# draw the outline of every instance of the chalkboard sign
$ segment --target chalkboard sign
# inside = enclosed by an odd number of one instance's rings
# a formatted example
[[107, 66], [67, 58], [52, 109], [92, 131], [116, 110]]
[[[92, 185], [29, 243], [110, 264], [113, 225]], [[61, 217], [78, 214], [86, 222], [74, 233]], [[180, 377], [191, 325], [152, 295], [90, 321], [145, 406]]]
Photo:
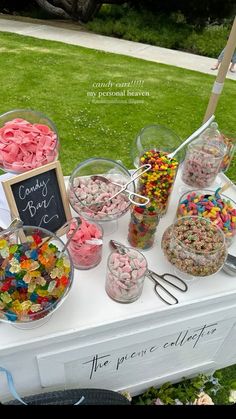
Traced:
[[2, 182], [3, 186], [10, 209], [15, 216], [19, 216], [24, 225], [36, 226], [44, 228], [52, 232], [56, 232], [65, 222], [71, 218], [71, 215], [66, 193], [63, 176], [60, 163], [57, 161], [14, 177]]

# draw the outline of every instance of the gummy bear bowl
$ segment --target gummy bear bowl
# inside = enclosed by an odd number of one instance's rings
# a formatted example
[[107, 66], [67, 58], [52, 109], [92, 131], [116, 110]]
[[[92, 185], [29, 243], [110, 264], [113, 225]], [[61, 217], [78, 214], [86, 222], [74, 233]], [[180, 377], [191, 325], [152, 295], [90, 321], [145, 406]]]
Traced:
[[68, 252], [63, 250], [64, 244], [62, 240], [53, 233], [42, 228], [29, 226], [25, 226], [16, 232], [18, 237], [15, 241], [9, 239], [8, 234], [4, 235], [4, 231], [0, 233], [0, 320], [4, 322], [8, 322], [18, 326], [25, 325], [31, 327], [35, 327], [39, 326], [49, 319], [50, 315], [58, 309], [65, 300], [72, 286], [74, 270], [72, 261]]
[[[68, 185], [68, 195], [70, 203], [75, 212], [79, 214], [83, 217], [93, 221], [102, 222], [107, 222], [116, 220], [125, 214], [128, 210], [131, 204], [126, 193], [121, 193], [111, 200], [111, 197], [120, 190], [121, 186], [131, 180], [131, 176], [128, 170], [121, 164], [113, 160], [104, 158], [91, 158], [80, 163], [74, 170], [70, 177]], [[135, 192], [135, 186], [133, 181], [126, 187], [130, 192]], [[107, 182], [99, 179], [99, 176], [106, 178]]]
[[48, 117], [41, 113], [34, 110], [20, 109], [16, 109], [0, 115], [0, 168], [5, 171], [17, 174], [22, 173], [54, 161], [58, 158], [59, 142], [59, 138], [56, 126]]
[[177, 209], [176, 217], [179, 218], [185, 216], [200, 216], [209, 220], [224, 232], [227, 247], [231, 246], [236, 236], [236, 202], [231, 198], [223, 194], [220, 194], [213, 190], [207, 189], [195, 189], [197, 190], [192, 190], [185, 193], [180, 197]]

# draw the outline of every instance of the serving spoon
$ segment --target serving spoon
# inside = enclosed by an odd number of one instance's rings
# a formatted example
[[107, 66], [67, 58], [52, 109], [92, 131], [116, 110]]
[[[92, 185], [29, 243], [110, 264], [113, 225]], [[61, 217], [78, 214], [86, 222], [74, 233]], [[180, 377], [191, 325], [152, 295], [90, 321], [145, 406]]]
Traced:
[[167, 154], [167, 157], [171, 159], [185, 146], [188, 144], [200, 135], [211, 123], [215, 118], [215, 115], [212, 115], [205, 123], [192, 134], [181, 144], [180, 145], [176, 150], [171, 153]]

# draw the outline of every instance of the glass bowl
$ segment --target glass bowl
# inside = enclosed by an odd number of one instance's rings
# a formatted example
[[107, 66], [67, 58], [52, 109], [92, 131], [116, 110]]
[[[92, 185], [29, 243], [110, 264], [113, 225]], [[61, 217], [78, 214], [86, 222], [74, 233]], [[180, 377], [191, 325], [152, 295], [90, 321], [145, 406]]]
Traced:
[[11, 172], [17, 174], [22, 173], [54, 161], [58, 158], [59, 142], [59, 138], [56, 126], [48, 117], [41, 113], [33, 110], [21, 109], [10, 111], [1, 115], [0, 116], [0, 168], [5, 171]]
[[188, 216], [177, 219], [177, 221], [166, 229], [163, 235], [161, 245], [164, 254], [170, 263], [180, 271], [181, 271], [192, 276], [200, 277], [209, 276], [218, 272], [223, 266], [227, 256], [227, 249], [223, 232], [209, 221], [202, 217], [192, 216]]
[[185, 193], [180, 197], [177, 209], [176, 217], [179, 218], [185, 216], [199, 216], [207, 219], [222, 230], [225, 236], [226, 244], [229, 247], [232, 243], [236, 234], [236, 202], [224, 194], [219, 195], [216, 191], [208, 189], [197, 189]]
[[[87, 219], [107, 222], [108, 221], [116, 220], [122, 216], [129, 210], [130, 202], [127, 193], [121, 193], [111, 200], [110, 198], [117, 192], [120, 190], [121, 186], [131, 180], [131, 176], [128, 170], [122, 165], [114, 160], [102, 158], [91, 158], [80, 163], [74, 170], [70, 177], [68, 185], [68, 197], [71, 205], [75, 212]], [[135, 192], [135, 187], [134, 182], [130, 182], [127, 189], [132, 192]], [[102, 176], [103, 180], [98, 179], [95, 178], [98, 176]], [[105, 177], [107, 181], [103, 181]]]
[[72, 284], [74, 271], [72, 261], [69, 254], [66, 250], [62, 252], [64, 245], [63, 241], [53, 233], [42, 228], [29, 226], [25, 226], [18, 231], [18, 239], [13, 242], [1, 231], [0, 236], [0, 320], [16, 324], [29, 324], [48, 317], [62, 304], [67, 296]]

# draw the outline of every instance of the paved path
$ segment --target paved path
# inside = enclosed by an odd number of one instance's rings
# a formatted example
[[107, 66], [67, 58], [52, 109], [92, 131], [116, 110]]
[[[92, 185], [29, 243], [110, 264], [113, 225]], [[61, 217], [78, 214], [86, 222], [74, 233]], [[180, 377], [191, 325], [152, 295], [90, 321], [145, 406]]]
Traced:
[[[96, 34], [79, 29], [67, 29], [64, 27], [44, 24], [42, 20], [37, 23], [37, 20], [25, 21], [5, 18], [0, 18], [0, 31], [10, 32], [42, 39], [52, 40], [85, 47], [134, 57], [146, 60], [184, 68], [197, 71], [208, 74], [216, 75], [216, 71], [211, 70], [211, 66], [217, 61], [211, 58], [183, 52], [125, 40]], [[226, 77], [231, 79], [236, 80], [236, 73], [232, 73], [228, 72]]]

